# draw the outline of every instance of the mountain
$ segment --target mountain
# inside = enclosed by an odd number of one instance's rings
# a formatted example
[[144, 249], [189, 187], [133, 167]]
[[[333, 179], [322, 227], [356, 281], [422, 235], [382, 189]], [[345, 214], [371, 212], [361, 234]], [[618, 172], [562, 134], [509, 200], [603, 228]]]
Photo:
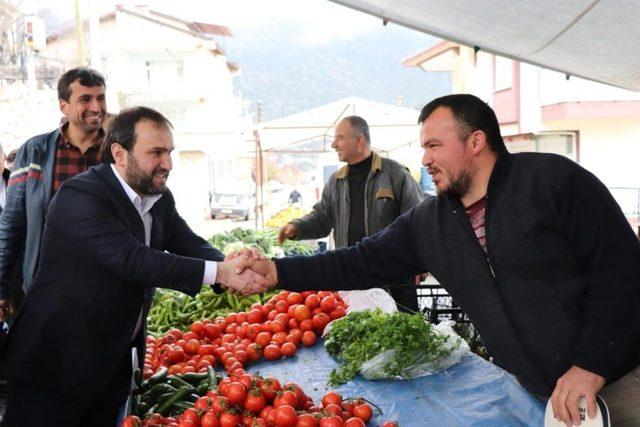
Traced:
[[294, 24], [279, 23], [234, 31], [234, 36], [219, 41], [226, 53], [228, 60], [237, 63], [242, 71], [240, 76], [235, 77], [236, 94], [251, 102], [250, 110], [256, 118], [259, 101], [261, 105], [261, 121], [267, 121], [315, 107], [349, 96], [356, 96], [383, 103], [396, 104], [398, 97], [402, 97], [404, 106], [419, 109], [431, 99], [451, 92], [450, 73], [426, 73], [420, 69], [403, 67], [400, 62], [402, 58], [431, 46], [440, 40], [431, 36], [391, 24], [349, 39], [335, 40], [313, 46], [299, 37], [299, 27]]

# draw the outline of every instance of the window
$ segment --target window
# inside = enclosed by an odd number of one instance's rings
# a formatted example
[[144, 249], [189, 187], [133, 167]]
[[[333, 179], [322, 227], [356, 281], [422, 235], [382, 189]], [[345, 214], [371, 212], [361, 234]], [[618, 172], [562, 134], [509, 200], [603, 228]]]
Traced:
[[499, 91], [511, 88], [513, 85], [513, 61], [509, 59], [499, 56], [495, 56], [494, 69], [494, 91]]
[[145, 61], [147, 79], [147, 83], [151, 86], [162, 87], [168, 89], [173, 85], [179, 83], [183, 83], [183, 62], [178, 60], [171, 60], [167, 61]]

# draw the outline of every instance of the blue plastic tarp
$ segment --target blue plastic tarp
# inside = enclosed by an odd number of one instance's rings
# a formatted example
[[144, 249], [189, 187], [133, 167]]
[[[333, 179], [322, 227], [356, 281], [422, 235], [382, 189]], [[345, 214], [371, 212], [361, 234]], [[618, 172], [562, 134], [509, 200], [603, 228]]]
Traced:
[[313, 348], [301, 347], [295, 356], [277, 361], [262, 361], [247, 368], [251, 373], [259, 372], [264, 376], [273, 376], [281, 381], [298, 383], [317, 405], [327, 390], [334, 389], [344, 397], [363, 397], [375, 403], [382, 411], [382, 415], [375, 413], [370, 426], [380, 425], [386, 420], [397, 420], [401, 427], [418, 426], [470, 427], [475, 426], [543, 426], [544, 412], [544, 403], [526, 392], [511, 375], [500, 368], [473, 354], [465, 355], [461, 362], [446, 370], [430, 376], [409, 380], [366, 380], [359, 376], [344, 385], [332, 388], [327, 385], [330, 371], [339, 365], [326, 351], [320, 340]]

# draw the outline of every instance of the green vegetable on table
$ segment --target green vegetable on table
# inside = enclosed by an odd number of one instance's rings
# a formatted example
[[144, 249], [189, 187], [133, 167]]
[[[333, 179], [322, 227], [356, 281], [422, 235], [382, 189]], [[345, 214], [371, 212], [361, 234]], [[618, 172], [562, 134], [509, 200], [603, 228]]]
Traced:
[[354, 378], [360, 371], [363, 364], [378, 355], [388, 350], [396, 350], [389, 359], [384, 361], [382, 369], [386, 377], [403, 377], [407, 369], [426, 362], [434, 363], [451, 353], [451, 347], [446, 345], [448, 337], [433, 330], [431, 324], [427, 322], [421, 314], [409, 314], [397, 312], [390, 315], [379, 310], [372, 311], [351, 312], [347, 316], [332, 323], [329, 332], [325, 338], [324, 345], [329, 354], [339, 360], [340, 366], [330, 372], [329, 384], [333, 386], [342, 384]]

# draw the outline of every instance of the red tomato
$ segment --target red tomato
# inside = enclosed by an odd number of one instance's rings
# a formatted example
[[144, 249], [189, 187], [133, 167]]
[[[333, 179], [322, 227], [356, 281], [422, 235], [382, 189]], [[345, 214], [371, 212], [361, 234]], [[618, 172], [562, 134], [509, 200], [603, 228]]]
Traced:
[[282, 355], [286, 357], [290, 357], [294, 355], [297, 351], [297, 345], [291, 342], [286, 342], [281, 345], [280, 350]]
[[219, 427], [237, 427], [237, 425], [242, 423], [242, 419], [241, 415], [237, 414], [233, 414], [229, 412], [224, 412], [220, 414], [219, 423]]
[[250, 389], [244, 401], [244, 408], [249, 411], [253, 413], [259, 413], [266, 405], [266, 400], [261, 390], [257, 388], [252, 388], [254, 389]]
[[201, 427], [219, 427], [219, 422], [218, 418], [215, 413], [211, 410], [208, 410], [202, 417], [200, 421], [200, 423]]
[[285, 332], [276, 332], [272, 337], [272, 342], [275, 343], [280, 346], [286, 342], [287, 342], [287, 333]]
[[273, 378], [265, 378], [260, 384], [260, 388], [263, 394], [267, 400], [273, 400], [276, 395], [281, 389], [281, 384], [277, 379]]
[[341, 417], [337, 415], [334, 415], [329, 417], [325, 417], [320, 420], [319, 425], [321, 427], [342, 427], [344, 423]]
[[366, 426], [365, 422], [361, 419], [356, 417], [351, 417], [344, 422], [343, 427], [364, 427]]
[[207, 411], [213, 408], [213, 399], [210, 397], [205, 396], [200, 398], [199, 398], [194, 405], [194, 408], [198, 410], [199, 411]]
[[[198, 427], [199, 423], [196, 422], [192, 420], [183, 420], [179, 422], [178, 427]], [[153, 425], [155, 425], [154, 423]]]
[[267, 315], [275, 309], [275, 305], [272, 303], [267, 303], [261, 309], [264, 314]]
[[311, 310], [305, 305], [300, 305], [295, 309], [294, 314], [295, 318], [300, 322], [301, 322], [312, 317]]
[[246, 353], [247, 351], [248, 360], [253, 362], [257, 362], [261, 357], [262, 356], [262, 352], [261, 348], [258, 344], [252, 343], [247, 348]]
[[324, 406], [324, 410], [327, 414], [336, 415], [342, 415], [342, 408], [337, 404], [331, 403]]
[[297, 415], [295, 410], [293, 406], [287, 405], [283, 405], [275, 408], [273, 412], [273, 416], [275, 423], [277, 427], [295, 427], [297, 420]]
[[201, 344], [199, 347], [198, 351], [198, 355], [202, 356], [207, 355], [213, 355], [215, 351], [216, 347], [214, 345], [208, 344]]
[[167, 355], [167, 359], [170, 364], [174, 364], [179, 363], [185, 360], [186, 356], [184, 350], [180, 347], [175, 345], [170, 347], [168, 352]]
[[293, 391], [285, 391], [275, 397], [273, 404], [274, 407], [277, 408], [283, 405], [289, 405], [295, 408], [298, 406], [298, 399], [296, 395]]
[[314, 327], [311, 319], [306, 319], [300, 322], [300, 328], [302, 331], [306, 331], [313, 330]]
[[324, 407], [329, 406], [327, 405], [332, 404], [341, 405], [342, 401], [342, 399], [341, 395], [334, 391], [329, 391], [323, 396], [322, 401], [322, 403]]
[[299, 323], [297, 319], [293, 318], [290, 318], [288, 322], [288, 326], [290, 330], [299, 328]]
[[269, 344], [271, 345], [268, 345], [264, 348], [263, 353], [264, 357], [269, 360], [276, 360], [280, 358], [281, 357], [281, 353], [280, 349], [277, 345], [273, 344]]
[[303, 332], [302, 338], [302, 342], [304, 346], [309, 347], [315, 345], [317, 339], [316, 335], [313, 331], [309, 330], [306, 330], [308, 331]]
[[289, 306], [286, 301], [281, 300], [281, 301], [276, 302], [275, 307], [276, 311], [277, 311], [280, 313], [287, 313]]
[[341, 306], [337, 306], [334, 310], [332, 310], [329, 314], [330, 319], [333, 320], [344, 317], [346, 314], [346, 310], [345, 308]]
[[331, 319], [330, 318], [326, 313], [322, 312], [313, 316], [312, 322], [315, 330], [320, 332], [320, 333], [325, 330], [324, 329]]
[[271, 341], [272, 335], [270, 332], [261, 332], [256, 336], [255, 343], [259, 345], [263, 348], [263, 349], [268, 346]]
[[319, 422], [317, 418], [311, 414], [306, 413], [302, 413], [304, 414], [299, 415], [297, 420], [296, 427], [314, 427], [318, 426], [318, 422]]
[[188, 340], [186, 345], [185, 348], [186, 353], [190, 355], [194, 355], [198, 354], [199, 349], [200, 345], [199, 341], [193, 338]]
[[319, 296], [315, 294], [310, 294], [312, 295], [307, 296], [304, 303], [311, 311], [315, 308], [320, 306], [320, 302], [321, 300]]
[[133, 416], [129, 416], [124, 419], [122, 424], [121, 427], [140, 427], [142, 424], [140, 418], [132, 415]]
[[213, 339], [218, 338], [221, 334], [221, 327], [214, 323], [210, 323], [204, 326], [204, 335], [208, 338]]
[[367, 423], [371, 420], [372, 416], [372, 409], [368, 404], [364, 403], [365, 404], [356, 405], [354, 408], [353, 415], [361, 419], [366, 423]]
[[304, 300], [304, 297], [299, 293], [295, 292], [291, 292], [287, 297], [286, 302], [290, 305], [298, 304], [302, 304]]
[[194, 333], [200, 337], [203, 337], [205, 325], [200, 321], [194, 321], [190, 326], [190, 331]]
[[323, 298], [322, 299], [320, 305], [321, 308], [323, 312], [328, 313], [329, 313], [335, 309], [337, 303], [335, 298], [332, 296], [327, 296]]
[[382, 427], [397, 427], [399, 426], [398, 422], [394, 421], [385, 421], [382, 425]]
[[192, 408], [189, 408], [184, 411], [180, 417], [180, 421], [193, 421], [196, 425], [200, 423], [200, 418], [196, 409]]
[[273, 333], [282, 332], [284, 332], [287, 328], [286, 329], [286, 324], [278, 320], [273, 320], [271, 324], [271, 329]]
[[266, 316], [265, 315], [260, 309], [256, 308], [257, 309], [253, 309], [248, 313], [247, 317], [247, 321], [252, 324], [256, 323], [260, 323], [264, 321]]
[[179, 330], [174, 328], [167, 332], [167, 334], [169, 334], [173, 336], [177, 339], [181, 339], [183, 336], [183, 335], [182, 331]]

